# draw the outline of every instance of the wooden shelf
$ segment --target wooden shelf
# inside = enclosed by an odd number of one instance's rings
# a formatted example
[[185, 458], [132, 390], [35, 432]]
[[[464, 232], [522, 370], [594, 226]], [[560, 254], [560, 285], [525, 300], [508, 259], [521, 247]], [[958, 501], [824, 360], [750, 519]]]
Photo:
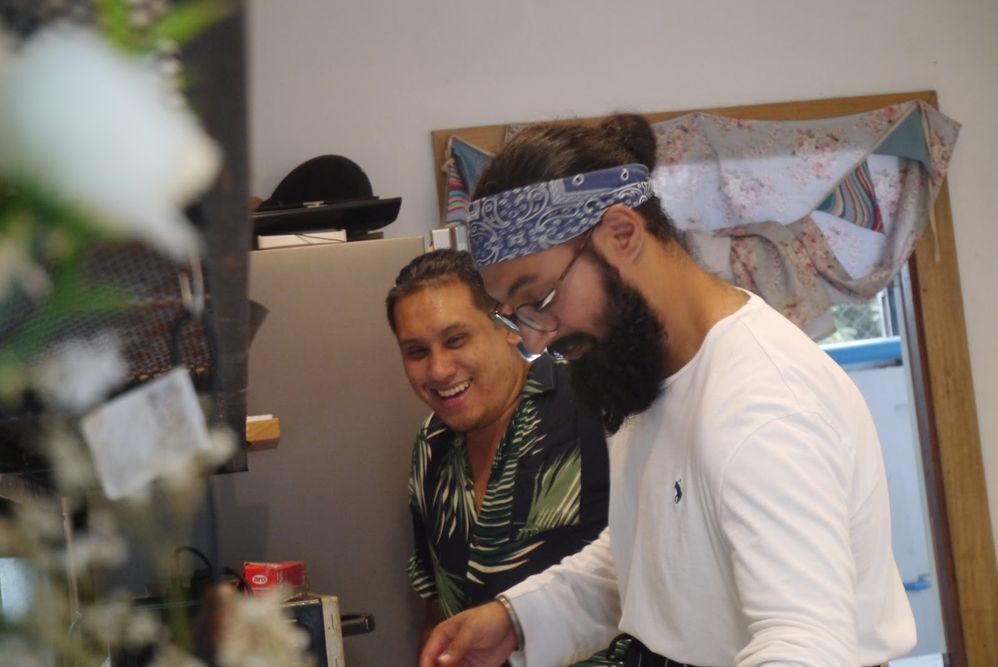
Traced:
[[262, 418], [247, 417], [245, 438], [248, 447], [254, 449], [276, 447], [279, 441], [281, 435], [279, 418], [270, 416]]

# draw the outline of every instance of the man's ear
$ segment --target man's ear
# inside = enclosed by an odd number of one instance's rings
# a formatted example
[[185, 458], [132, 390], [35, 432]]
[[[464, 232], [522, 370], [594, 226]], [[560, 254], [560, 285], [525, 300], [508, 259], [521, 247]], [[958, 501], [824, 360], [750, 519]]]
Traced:
[[614, 266], [618, 266], [635, 263], [642, 254], [647, 237], [643, 218], [634, 209], [622, 204], [615, 204], [605, 211], [598, 227], [594, 232], [593, 240], [603, 256]]

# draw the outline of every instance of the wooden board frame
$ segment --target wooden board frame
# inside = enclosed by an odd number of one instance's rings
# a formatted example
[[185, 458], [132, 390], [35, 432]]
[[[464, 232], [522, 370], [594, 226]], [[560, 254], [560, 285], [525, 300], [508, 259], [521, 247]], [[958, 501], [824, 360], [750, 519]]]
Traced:
[[[904, 307], [922, 447], [923, 463], [949, 660], [951, 666], [990, 667], [998, 664], [998, 575], [985, 481], [948, 190], [945, 183], [935, 203], [936, 234], [924, 234], [901, 276]], [[938, 108], [938, 100], [934, 90], [880, 95], [706, 109], [699, 110], [732, 118], [759, 120], [806, 120], [855, 114], [910, 100], [921, 100]], [[438, 130], [431, 132], [441, 211], [445, 210], [444, 152], [448, 139], [455, 135], [483, 149], [497, 152], [506, 133], [506, 124]], [[666, 120], [694, 110], [643, 114], [651, 122]], [[597, 123], [601, 117], [555, 121]]]

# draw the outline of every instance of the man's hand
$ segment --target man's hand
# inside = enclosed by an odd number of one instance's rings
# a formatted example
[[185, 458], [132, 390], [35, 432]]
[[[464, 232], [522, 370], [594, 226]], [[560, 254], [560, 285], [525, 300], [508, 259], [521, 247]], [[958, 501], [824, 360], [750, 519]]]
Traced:
[[512, 623], [503, 605], [498, 602], [490, 602], [451, 617], [436, 627], [427, 640], [420, 657], [419, 667], [499, 667], [518, 646]]

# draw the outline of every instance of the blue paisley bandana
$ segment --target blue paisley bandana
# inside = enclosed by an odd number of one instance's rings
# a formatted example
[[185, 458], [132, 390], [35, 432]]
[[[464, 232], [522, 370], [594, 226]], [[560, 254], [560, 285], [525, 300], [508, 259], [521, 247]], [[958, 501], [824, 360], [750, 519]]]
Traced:
[[468, 213], [470, 244], [475, 264], [479, 266], [499, 263], [542, 251], [573, 239], [597, 224], [608, 207], [620, 203], [635, 208], [654, 196], [647, 167], [640, 164], [628, 164], [516, 188], [470, 202]]

